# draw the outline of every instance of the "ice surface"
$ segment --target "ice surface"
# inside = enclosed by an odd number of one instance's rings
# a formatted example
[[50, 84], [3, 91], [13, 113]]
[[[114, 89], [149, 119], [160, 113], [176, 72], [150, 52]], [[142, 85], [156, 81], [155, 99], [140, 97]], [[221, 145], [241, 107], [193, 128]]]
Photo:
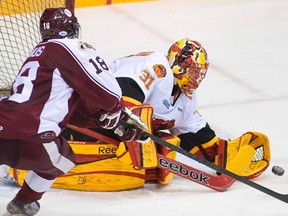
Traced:
[[[84, 40], [90, 43], [109, 61], [122, 56], [143, 51], [166, 51], [173, 42], [181, 38], [187, 37], [200, 41], [204, 46], [208, 53], [210, 61], [210, 67], [207, 75], [198, 90], [199, 112], [207, 119], [218, 135], [226, 137], [235, 138], [247, 131], [257, 131], [267, 134], [270, 140], [272, 156], [271, 167], [255, 182], [282, 193], [288, 193], [288, 177], [286, 172], [282, 178], [271, 173], [272, 165], [279, 165], [288, 171], [288, 89], [287, 85], [288, 77], [288, 67], [287, 63], [288, 55], [288, 2], [284, 0], [162, 0], [157, 1], [112, 5], [81, 9], [76, 9], [76, 13], [82, 26]], [[219, 216], [241, 216], [245, 215], [262, 216], [281, 216], [288, 215], [288, 205], [237, 181], [227, 192], [222, 193], [214, 191], [176, 176], [172, 183], [166, 186], [147, 184], [141, 189], [119, 192], [84, 192], [53, 189], [46, 193], [41, 201], [42, 208], [38, 216], [120, 216], [124, 215], [141, 216], [153, 215], [160, 216], [196, 216], [200, 215]], [[3, 180], [0, 183], [0, 214], [5, 212], [6, 204], [12, 199], [19, 188], [12, 185]]]

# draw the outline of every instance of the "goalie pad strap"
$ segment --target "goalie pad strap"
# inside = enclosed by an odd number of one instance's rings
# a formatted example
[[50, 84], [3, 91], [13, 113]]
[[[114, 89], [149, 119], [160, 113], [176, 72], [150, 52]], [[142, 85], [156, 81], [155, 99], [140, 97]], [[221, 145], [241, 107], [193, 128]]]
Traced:
[[204, 157], [205, 159], [210, 161], [213, 162], [215, 161], [215, 157], [217, 156], [217, 145], [218, 137], [215, 136], [214, 138], [207, 142], [203, 144], [199, 144], [193, 148], [190, 152], [190, 153], [195, 154], [201, 157]]
[[224, 168], [226, 167], [227, 157], [227, 141], [222, 139], [219, 139], [218, 141], [219, 145], [218, 150], [218, 154], [215, 160], [215, 161], [217, 165], [222, 167]]

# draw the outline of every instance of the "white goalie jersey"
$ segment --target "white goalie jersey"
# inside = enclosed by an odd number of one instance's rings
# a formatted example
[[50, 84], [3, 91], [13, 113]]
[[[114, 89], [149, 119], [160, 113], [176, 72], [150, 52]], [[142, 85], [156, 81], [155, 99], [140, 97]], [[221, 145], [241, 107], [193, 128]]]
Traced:
[[[206, 125], [206, 120], [196, 111], [197, 97], [195, 92], [191, 101], [185, 94], [181, 94], [175, 99], [172, 95], [173, 87], [175, 83], [173, 73], [169, 65], [167, 58], [164, 53], [158, 52], [146, 52], [117, 59], [110, 65], [116, 78], [129, 78], [134, 80], [140, 87], [144, 96], [141, 102], [144, 104], [150, 104], [153, 108], [153, 117], [158, 119], [169, 120], [175, 120], [175, 126], [170, 131], [172, 134], [177, 135], [184, 133], [191, 132], [195, 133]], [[120, 85], [122, 90], [133, 91], [137, 89], [129, 89], [131, 87]], [[128, 89], [122, 89], [127, 87]]]

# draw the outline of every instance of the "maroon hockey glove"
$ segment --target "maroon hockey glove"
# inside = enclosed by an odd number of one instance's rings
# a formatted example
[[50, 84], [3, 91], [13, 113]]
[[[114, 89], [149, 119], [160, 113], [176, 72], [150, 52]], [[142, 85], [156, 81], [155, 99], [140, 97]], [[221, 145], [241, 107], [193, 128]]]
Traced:
[[147, 129], [148, 127], [142, 122], [138, 116], [134, 114], [127, 108], [122, 106], [121, 102], [116, 108], [109, 112], [100, 112], [100, 116], [98, 122], [97, 120], [97, 124], [101, 127], [105, 129], [109, 129], [114, 130], [114, 132], [118, 137], [120, 139], [125, 142], [133, 141], [134, 140], [140, 142], [146, 142], [150, 140], [150, 138], [146, 137], [143, 136], [142, 128], [143, 129]]
[[119, 138], [120, 139], [125, 142], [133, 141], [134, 140], [138, 142], [143, 143], [150, 141], [150, 138], [144, 135], [142, 130], [148, 130], [148, 128], [146, 124], [142, 122], [140, 118], [129, 110], [128, 108], [124, 107], [122, 114], [120, 118], [119, 123], [114, 132]]
[[142, 138], [143, 133], [141, 129], [134, 125], [131, 125], [127, 127], [122, 126], [124, 125], [119, 125], [114, 131], [118, 138], [125, 142], [129, 142], [134, 140], [139, 141], [137, 140], [141, 141], [141, 136]]
[[123, 108], [122, 103], [119, 103], [113, 110], [108, 112], [106, 111], [100, 111], [99, 114], [100, 117], [97, 119], [96, 120], [97, 124], [102, 128], [107, 129], [114, 129], [118, 125], [119, 119], [120, 119], [123, 112]]

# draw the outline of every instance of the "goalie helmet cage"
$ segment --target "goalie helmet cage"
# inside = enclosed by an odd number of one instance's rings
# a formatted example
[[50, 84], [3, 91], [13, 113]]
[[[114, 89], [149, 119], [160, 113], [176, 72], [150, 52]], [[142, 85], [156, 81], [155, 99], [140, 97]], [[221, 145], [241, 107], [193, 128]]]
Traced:
[[1, 0], [0, 2], [1, 6], [0, 11], [0, 79], [0, 95], [9, 95], [11, 86], [13, 81], [24, 61], [35, 45], [41, 41], [41, 38], [39, 30], [39, 19], [42, 13], [46, 8], [55, 7], [65, 7], [74, 12], [75, 6], [75, 0]]

